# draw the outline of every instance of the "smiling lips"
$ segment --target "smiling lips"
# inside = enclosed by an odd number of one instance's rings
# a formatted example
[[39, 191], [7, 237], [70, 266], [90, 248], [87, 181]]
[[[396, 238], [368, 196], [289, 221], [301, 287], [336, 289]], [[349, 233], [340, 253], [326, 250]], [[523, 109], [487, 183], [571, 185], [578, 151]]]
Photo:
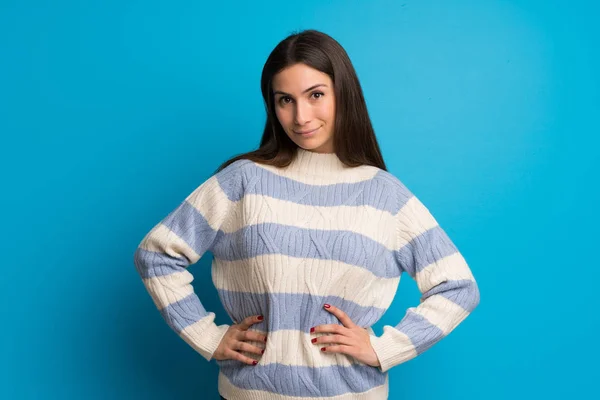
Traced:
[[300, 132], [298, 131], [294, 131], [295, 133], [303, 135], [309, 135], [317, 131], [320, 127], [316, 128], [312, 130], [304, 131]]

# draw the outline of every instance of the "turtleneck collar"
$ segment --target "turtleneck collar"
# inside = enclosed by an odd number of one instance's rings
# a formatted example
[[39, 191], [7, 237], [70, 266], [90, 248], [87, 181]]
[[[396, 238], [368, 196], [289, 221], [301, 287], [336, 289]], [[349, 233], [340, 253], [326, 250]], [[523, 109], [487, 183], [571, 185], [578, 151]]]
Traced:
[[354, 183], [372, 179], [381, 169], [368, 165], [362, 165], [354, 167], [346, 166], [338, 157], [336, 153], [319, 153], [297, 147], [296, 153], [290, 164], [285, 167], [279, 167], [272, 165], [256, 163], [258, 167], [265, 169], [277, 175], [310, 185], [332, 185], [342, 183]]
[[308, 150], [298, 147], [296, 156], [289, 167], [310, 175], [334, 174], [345, 170], [349, 168], [338, 157], [336, 153], [320, 153]]

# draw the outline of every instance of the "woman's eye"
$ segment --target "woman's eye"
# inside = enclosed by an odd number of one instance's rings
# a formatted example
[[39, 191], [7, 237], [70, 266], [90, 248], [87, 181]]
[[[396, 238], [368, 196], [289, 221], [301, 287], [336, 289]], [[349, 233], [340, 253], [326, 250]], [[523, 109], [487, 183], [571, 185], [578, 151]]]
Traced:
[[[293, 101], [293, 99], [288, 96], [283, 96], [279, 98], [279, 102], [282, 106], [283, 105], [287, 104]], [[314, 92], [310, 95], [314, 97], [313, 98], [317, 99], [321, 98], [324, 94], [325, 93], [319, 92]]]
[[291, 100], [290, 97], [285, 96], [280, 98], [280, 103], [283, 104], [287, 104], [287, 101], [285, 100]]

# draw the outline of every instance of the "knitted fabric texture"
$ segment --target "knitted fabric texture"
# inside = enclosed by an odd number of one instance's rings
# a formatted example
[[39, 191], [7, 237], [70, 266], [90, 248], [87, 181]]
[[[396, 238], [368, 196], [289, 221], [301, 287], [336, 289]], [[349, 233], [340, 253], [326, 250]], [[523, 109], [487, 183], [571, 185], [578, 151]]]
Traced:
[[[135, 253], [134, 262], [146, 288], [166, 322], [187, 343], [207, 360], [211, 359], [230, 324], [215, 325], [215, 313], [206, 310], [192, 287], [193, 276], [187, 269], [208, 251], [213, 254], [211, 273], [221, 301], [233, 324], [253, 315], [263, 315], [265, 319], [249, 328], [267, 335], [267, 343], [248, 342], [265, 349], [264, 354], [242, 353], [259, 361], [255, 366], [236, 360], [218, 360], [218, 392], [227, 399], [269, 400], [304, 399], [376, 400], [388, 398], [388, 370], [424, 352], [447, 335], [479, 305], [478, 286], [466, 261], [429, 211], [401, 181], [390, 173], [372, 166], [346, 167], [334, 153], [317, 153], [298, 148], [297, 156], [288, 167], [279, 168], [245, 160], [237, 160], [206, 180], [144, 237]], [[326, 302], [346, 312], [354, 323], [368, 330], [371, 344], [380, 362], [378, 367], [367, 365], [346, 354], [321, 352], [323, 344], [311, 344], [311, 339], [328, 333], [310, 333], [310, 328], [322, 324], [343, 324], [323, 307]], [[409, 308], [396, 326], [385, 325], [380, 337], [370, 327], [380, 319], [393, 301], [403, 272], [415, 280], [422, 295], [419, 304]]]

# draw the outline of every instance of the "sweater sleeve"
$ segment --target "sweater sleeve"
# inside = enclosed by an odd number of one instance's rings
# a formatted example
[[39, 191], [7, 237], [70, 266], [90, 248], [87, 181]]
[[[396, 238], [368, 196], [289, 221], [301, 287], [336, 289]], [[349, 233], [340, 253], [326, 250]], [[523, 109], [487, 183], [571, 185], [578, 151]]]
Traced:
[[471, 271], [465, 260], [453, 243], [428, 210], [403, 184], [398, 182], [401, 204], [395, 218], [397, 229], [397, 245], [393, 252], [395, 260], [402, 273], [407, 272], [416, 282], [421, 295], [419, 306], [409, 307], [403, 319], [394, 327], [385, 325], [381, 336], [370, 335], [371, 343], [380, 361], [380, 370], [384, 372], [397, 365], [407, 361], [424, 352], [447, 335], [470, 314], [479, 303], [479, 289]]
[[228, 216], [236, 213], [232, 210], [241, 194], [242, 186], [242, 176], [240, 171], [246, 160], [237, 160], [212, 176], [195, 189], [182, 203], [147, 233], [134, 253], [134, 264], [147, 290], [167, 324], [186, 342], [206, 359], [210, 360], [230, 325], [225, 324], [217, 326], [214, 321], [215, 313], [206, 311], [191, 285], [193, 277], [186, 267], [197, 262], [206, 251], [211, 251], [227, 227]]

